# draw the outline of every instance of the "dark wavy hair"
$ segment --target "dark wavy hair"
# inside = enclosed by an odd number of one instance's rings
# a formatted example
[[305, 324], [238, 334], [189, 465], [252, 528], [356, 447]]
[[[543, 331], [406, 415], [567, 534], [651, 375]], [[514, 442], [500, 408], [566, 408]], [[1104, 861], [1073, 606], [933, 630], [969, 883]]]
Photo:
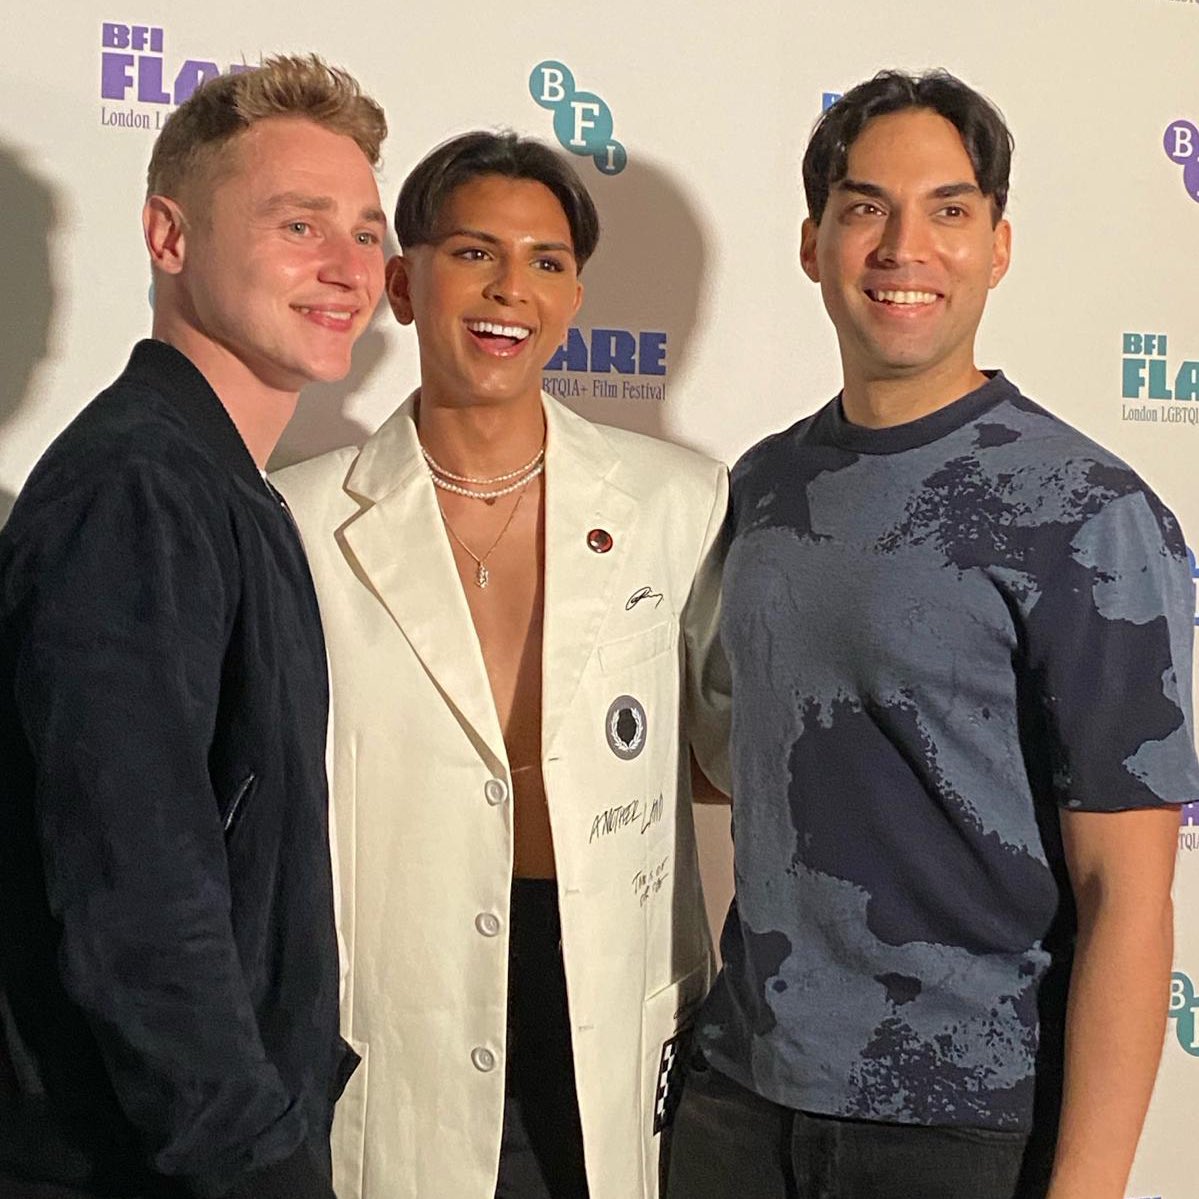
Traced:
[[832, 187], [846, 178], [849, 149], [872, 117], [918, 107], [936, 112], [955, 126], [972, 163], [978, 187], [991, 200], [994, 222], [999, 222], [1007, 203], [1013, 139], [1001, 113], [992, 102], [943, 69], [917, 75], [887, 69], [851, 89], [826, 110], [816, 123], [804, 156], [802, 171], [809, 216], [819, 224]]
[[401, 246], [405, 249], [434, 241], [439, 212], [455, 189], [477, 177], [492, 175], [541, 183], [555, 195], [562, 207], [569, 225], [576, 265], [580, 271], [597, 246], [600, 232], [599, 218], [589, 192], [572, 166], [542, 142], [510, 132], [472, 131], [449, 140], [430, 152], [409, 174], [401, 188], [395, 213], [395, 230]]

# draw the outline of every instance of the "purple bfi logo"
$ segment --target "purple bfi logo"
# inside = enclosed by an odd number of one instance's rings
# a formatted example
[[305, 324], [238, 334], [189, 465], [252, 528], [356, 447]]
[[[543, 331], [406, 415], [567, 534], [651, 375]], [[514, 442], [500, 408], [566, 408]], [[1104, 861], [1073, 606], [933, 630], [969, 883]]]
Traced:
[[[186, 59], [171, 75], [165, 71], [165, 38], [163, 28], [110, 22], [101, 25], [101, 100], [164, 105], [180, 105], [203, 83], [223, 73], [214, 61]], [[232, 72], [252, 69], [249, 65], [234, 64], [228, 69]]]
[[1171, 123], [1165, 131], [1163, 142], [1165, 152], [1172, 162], [1182, 167], [1184, 187], [1193, 200], [1199, 202], [1199, 128], [1192, 122], [1182, 118]]

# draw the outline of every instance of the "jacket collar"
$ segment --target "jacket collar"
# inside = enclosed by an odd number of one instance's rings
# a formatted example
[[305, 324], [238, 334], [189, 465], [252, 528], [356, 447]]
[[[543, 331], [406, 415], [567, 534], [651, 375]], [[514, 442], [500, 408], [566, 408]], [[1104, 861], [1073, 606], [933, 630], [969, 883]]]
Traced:
[[136, 344], [121, 379], [143, 384], [162, 394], [185, 423], [195, 439], [215, 462], [260, 491], [265, 489], [259, 470], [227, 410], [203, 374], [185, 355], [165, 342], [145, 338]]
[[[338, 533], [429, 673], [499, 770], [506, 764], [506, 753], [482, 654], [440, 514], [436, 493], [422, 458], [414, 420], [415, 392], [365, 444], [346, 479], [345, 489], [365, 507]], [[592, 425], [543, 393], [547, 433], [545, 483], [545, 604], [542, 655], [542, 751], [547, 755], [571, 703], [612, 601], [611, 596], [637, 520], [637, 501], [612, 480], [620, 459], [601, 426]], [[603, 529], [613, 538], [610, 552], [598, 553], [587, 545], [591, 530]]]

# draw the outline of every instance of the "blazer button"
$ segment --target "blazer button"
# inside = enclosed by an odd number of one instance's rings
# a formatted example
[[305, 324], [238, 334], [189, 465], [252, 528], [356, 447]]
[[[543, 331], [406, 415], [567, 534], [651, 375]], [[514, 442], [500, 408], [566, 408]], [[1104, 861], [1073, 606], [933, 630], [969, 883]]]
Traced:
[[509, 793], [507, 784], [501, 778], [490, 778], [485, 784], [483, 790], [487, 803], [492, 806], [498, 806], [506, 801]]
[[495, 1055], [485, 1047], [475, 1047], [471, 1052], [471, 1060], [476, 1069], [484, 1073], [492, 1071], [496, 1064]]
[[486, 937], [494, 937], [500, 932], [500, 919], [491, 912], [485, 912], [477, 915], [475, 925], [479, 933]]

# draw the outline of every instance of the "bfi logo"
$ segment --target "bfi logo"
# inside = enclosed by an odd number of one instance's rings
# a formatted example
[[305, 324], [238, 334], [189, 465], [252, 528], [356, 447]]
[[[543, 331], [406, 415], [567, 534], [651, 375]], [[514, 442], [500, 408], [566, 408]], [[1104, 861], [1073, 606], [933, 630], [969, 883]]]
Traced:
[[1184, 972], [1173, 972], [1171, 980], [1168, 1015], [1175, 1023], [1176, 1034], [1180, 1047], [1191, 1056], [1199, 1056], [1199, 1029], [1195, 1020], [1196, 1009], [1199, 1005], [1193, 982]]
[[[209, 60], [185, 59], [166, 86], [164, 47], [165, 39], [163, 27], [104, 22], [101, 27], [101, 98], [110, 101], [136, 101], [141, 103], [167, 105], [184, 103], [201, 84], [222, 74], [218, 64]], [[252, 66], [237, 64], [229, 68], [230, 72], [250, 70]]]
[[1167, 359], [1167, 335], [1160, 333], [1134, 333], [1123, 334], [1122, 396], [1126, 399], [1138, 399], [1186, 401], [1199, 399], [1199, 361], [1183, 361], [1174, 374], [1171, 389]]
[[572, 73], [564, 64], [554, 60], [545, 60], [532, 69], [529, 79], [529, 92], [539, 106], [552, 112], [554, 133], [563, 148], [573, 154], [592, 158], [598, 170], [607, 175], [618, 175], [627, 165], [627, 152], [622, 144], [612, 137], [614, 122], [611, 109], [597, 94], [578, 90]]
[[1188, 195], [1199, 203], [1199, 128], [1189, 120], [1180, 119], [1173, 122], [1167, 127], [1163, 139], [1163, 147], [1168, 158], [1183, 169], [1183, 182]]

